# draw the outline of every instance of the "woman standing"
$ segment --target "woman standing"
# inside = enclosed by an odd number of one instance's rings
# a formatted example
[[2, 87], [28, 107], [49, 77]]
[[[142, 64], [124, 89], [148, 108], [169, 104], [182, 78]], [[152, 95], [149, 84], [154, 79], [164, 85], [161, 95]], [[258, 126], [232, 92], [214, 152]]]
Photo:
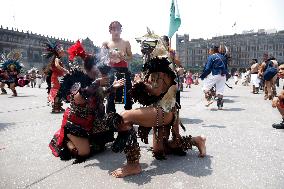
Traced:
[[50, 70], [52, 71], [51, 80], [51, 86], [50, 91], [48, 96], [48, 100], [52, 103], [52, 113], [59, 113], [64, 110], [62, 108], [62, 103], [57, 96], [57, 93], [60, 87], [59, 78], [60, 77], [64, 76], [68, 71], [68, 70], [64, 68], [61, 59], [65, 54], [63, 48], [56, 42], [52, 42], [48, 40], [47, 44], [46, 42], [45, 44], [47, 48], [46, 49], [47, 53], [43, 55], [47, 58], [51, 58], [51, 60], [47, 67], [48, 72]]

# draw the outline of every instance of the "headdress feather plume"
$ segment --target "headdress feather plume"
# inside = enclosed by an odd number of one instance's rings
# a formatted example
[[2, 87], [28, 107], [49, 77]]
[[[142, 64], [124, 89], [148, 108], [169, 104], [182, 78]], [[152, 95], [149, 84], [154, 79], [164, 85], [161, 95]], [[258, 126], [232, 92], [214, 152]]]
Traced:
[[20, 51], [18, 50], [12, 50], [6, 57], [5, 54], [2, 54], [1, 56], [1, 60], [0, 67], [4, 70], [8, 70], [10, 66], [12, 66], [13, 65], [18, 72], [20, 72], [22, 67], [23, 67], [23, 64], [20, 63], [20, 59], [22, 58], [22, 55]]
[[73, 61], [74, 57], [77, 56], [81, 57], [84, 61], [87, 57], [87, 54], [79, 40], [77, 40], [77, 42], [68, 49], [69, 57], [70, 60]]
[[47, 42], [44, 42], [46, 52], [42, 55], [47, 58], [47, 59], [53, 56], [58, 56], [58, 52], [61, 48], [61, 45], [56, 41], [47, 39]]

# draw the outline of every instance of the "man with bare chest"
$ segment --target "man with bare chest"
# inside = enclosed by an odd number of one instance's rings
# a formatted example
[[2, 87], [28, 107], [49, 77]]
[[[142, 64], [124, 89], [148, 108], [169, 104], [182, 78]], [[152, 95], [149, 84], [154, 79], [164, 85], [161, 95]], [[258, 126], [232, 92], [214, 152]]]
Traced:
[[[129, 42], [130, 41], [125, 40], [121, 38], [122, 25], [117, 21], [113, 21], [109, 26], [109, 31], [111, 35], [111, 39], [108, 41], [103, 43], [103, 48], [104, 48], [108, 49], [109, 53], [110, 65], [112, 68], [114, 74], [111, 76], [110, 81], [111, 83], [115, 78], [119, 79], [125, 77], [126, 81], [124, 89], [124, 105], [125, 110], [129, 110], [132, 109], [132, 100], [128, 92], [131, 88], [132, 87], [131, 82], [131, 74], [129, 70], [128, 69], [128, 63], [132, 58], [131, 46]], [[116, 95], [115, 93], [111, 93], [108, 97], [107, 101], [107, 105], [106, 109], [107, 113], [114, 112], [116, 112], [115, 105], [115, 101]]]

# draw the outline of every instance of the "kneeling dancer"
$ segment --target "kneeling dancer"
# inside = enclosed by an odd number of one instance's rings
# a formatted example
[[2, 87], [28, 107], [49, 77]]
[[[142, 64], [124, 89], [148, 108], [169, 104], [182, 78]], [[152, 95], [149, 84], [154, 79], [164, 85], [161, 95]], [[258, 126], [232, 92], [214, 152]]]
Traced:
[[[165, 159], [165, 154], [172, 153], [180, 155], [185, 155], [184, 151], [192, 148], [192, 145], [198, 147], [200, 157], [204, 157], [206, 153], [205, 142], [205, 138], [200, 136], [194, 137], [190, 136], [180, 136], [178, 129], [179, 125], [175, 125], [177, 117], [176, 99], [175, 97], [177, 88], [175, 80], [176, 76], [170, 67], [170, 63], [167, 58], [160, 58], [156, 57], [151, 59], [143, 65], [143, 70], [144, 78], [137, 80], [132, 89], [132, 95], [135, 101], [137, 101], [145, 107], [124, 111], [120, 114], [113, 114], [113, 120], [116, 120], [117, 125], [118, 135], [112, 146], [112, 150], [115, 152], [125, 152], [127, 161], [126, 165], [110, 173], [115, 177], [123, 177], [140, 173], [141, 169], [139, 162], [140, 154], [140, 149], [135, 130], [134, 130], [133, 125], [139, 125], [138, 134], [143, 143], [148, 143], [148, 135], [152, 127], [153, 129], [153, 154], [156, 159]], [[172, 132], [172, 141], [168, 140], [170, 133], [170, 129]]]
[[49, 145], [50, 148], [55, 156], [59, 157], [63, 160], [67, 160], [73, 157], [76, 158], [75, 163], [79, 163], [83, 161], [93, 153], [104, 150], [105, 144], [114, 140], [113, 136], [114, 132], [112, 128], [108, 127], [107, 118], [105, 115], [105, 109], [103, 101], [106, 94], [110, 92], [114, 88], [123, 86], [124, 82], [123, 80], [114, 81], [113, 85], [105, 90], [102, 86], [106, 86], [109, 81], [109, 77], [104, 77], [97, 79], [97, 77], [106, 73], [111, 69], [107, 66], [102, 66], [98, 68], [95, 57], [86, 54], [79, 41], [69, 49], [70, 59], [73, 60], [74, 56], [80, 56], [84, 61], [85, 74], [82, 70], [73, 70], [63, 78], [57, 97], [60, 99], [66, 100], [70, 102], [70, 106], [64, 112], [61, 128], [54, 136]]

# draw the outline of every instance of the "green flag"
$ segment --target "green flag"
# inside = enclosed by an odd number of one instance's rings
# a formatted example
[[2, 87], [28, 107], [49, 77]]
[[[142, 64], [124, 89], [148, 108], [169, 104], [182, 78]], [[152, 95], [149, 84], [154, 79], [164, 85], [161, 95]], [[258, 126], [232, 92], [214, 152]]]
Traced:
[[172, 37], [176, 31], [177, 31], [181, 24], [181, 20], [177, 4], [177, 1], [176, 0], [172, 0], [170, 12], [170, 20], [168, 36], [169, 38], [173, 38]]

